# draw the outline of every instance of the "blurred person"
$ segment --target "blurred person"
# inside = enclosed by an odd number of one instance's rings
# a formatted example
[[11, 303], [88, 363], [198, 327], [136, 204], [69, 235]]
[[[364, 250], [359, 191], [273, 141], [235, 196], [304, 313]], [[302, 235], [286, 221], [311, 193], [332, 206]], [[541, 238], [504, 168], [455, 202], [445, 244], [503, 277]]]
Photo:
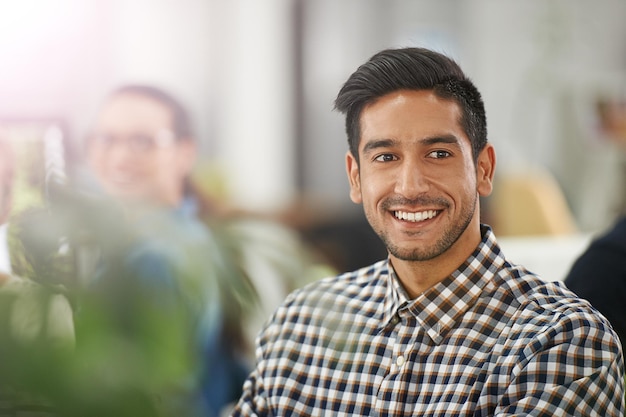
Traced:
[[[223, 310], [219, 345], [211, 355], [221, 359], [205, 375], [211, 375], [212, 382], [203, 390], [213, 413], [230, 408], [238, 398], [254, 357], [252, 346], [257, 332], [288, 292], [325, 274], [332, 268], [310, 248], [296, 231], [275, 218], [233, 207], [204, 190], [203, 178], [194, 169], [197, 151], [188, 114], [180, 103], [168, 94], [151, 86], [131, 85], [116, 90], [105, 103], [99, 114], [87, 145], [87, 159], [104, 193], [122, 202], [129, 216], [138, 224], [145, 224], [148, 236], [155, 233], [150, 230], [157, 223], [153, 215], [155, 207], [170, 208], [178, 218], [186, 218], [189, 224], [175, 223], [172, 232], [158, 234], [170, 238], [193, 228], [208, 229], [224, 249], [212, 260], [208, 251], [203, 260], [212, 264], [224, 264], [218, 280], [220, 304]], [[152, 260], [140, 263], [149, 270], [143, 275], [154, 274], [156, 263]], [[179, 246], [186, 247], [183, 238]]]
[[593, 240], [586, 249], [575, 261], [571, 267], [564, 281], [567, 287], [581, 297], [587, 300], [609, 320], [615, 329], [621, 341], [623, 349], [626, 343], [626, 216], [622, 216], [611, 228]]
[[123, 236], [107, 236], [101, 244], [103, 254], [97, 277], [89, 286], [103, 294], [109, 294], [111, 302], [117, 306], [124, 299], [128, 305], [149, 297], [157, 303], [148, 307], [171, 308], [172, 314], [186, 316], [201, 363], [198, 375], [194, 376], [201, 389], [201, 414], [218, 415], [223, 407], [238, 398], [247, 370], [243, 354], [243, 337], [237, 322], [241, 317], [240, 298], [248, 289], [242, 273], [219, 232], [208, 227], [198, 216], [201, 200], [194, 192], [189, 179], [197, 152], [188, 114], [181, 104], [167, 92], [151, 86], [129, 85], [113, 91], [104, 102], [98, 114], [86, 144], [87, 162], [104, 194], [120, 205]]
[[105, 192], [125, 203], [176, 208], [188, 203], [185, 187], [196, 157], [196, 144], [193, 137], [187, 113], [181, 105], [166, 93], [153, 87], [136, 85], [121, 87], [110, 95], [101, 108], [87, 144], [87, 152], [88, 162]]
[[243, 394], [232, 415], [261, 416], [279, 415], [494, 416], [514, 415], [561, 416], [622, 416], [624, 412], [623, 362], [621, 346], [608, 321], [584, 300], [580, 299], [558, 282], [547, 282], [505, 258], [490, 227], [480, 221], [479, 197], [491, 194], [496, 160], [494, 146], [487, 141], [485, 109], [480, 93], [455, 62], [442, 54], [422, 48], [386, 49], [374, 55], [348, 78], [335, 100], [336, 109], [345, 114], [349, 149], [345, 157], [352, 201], [363, 205], [368, 222], [388, 248], [388, 258], [361, 269], [320, 280], [290, 294], [257, 338], [257, 365], [246, 381]]

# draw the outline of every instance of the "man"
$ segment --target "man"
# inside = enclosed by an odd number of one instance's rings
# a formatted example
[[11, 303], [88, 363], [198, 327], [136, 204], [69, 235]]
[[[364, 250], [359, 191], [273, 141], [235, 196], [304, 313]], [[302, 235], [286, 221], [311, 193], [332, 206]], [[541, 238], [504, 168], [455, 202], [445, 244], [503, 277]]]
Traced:
[[131, 85], [119, 88], [110, 95], [100, 110], [87, 145], [88, 162], [106, 193], [127, 203], [141, 203], [152, 206], [178, 207], [185, 198], [184, 186], [192, 169], [196, 152], [188, 115], [182, 105], [166, 92], [150, 86]]
[[[173, 405], [166, 403], [166, 415], [187, 415], [197, 412], [201, 415], [218, 415], [222, 408], [239, 398], [243, 381], [248, 371], [244, 368], [243, 347], [239, 343], [239, 328], [231, 325], [240, 314], [235, 299], [247, 290], [246, 284], [229, 248], [217, 231], [209, 228], [199, 217], [201, 197], [193, 192], [190, 177], [197, 150], [188, 114], [179, 101], [163, 90], [147, 85], [127, 85], [112, 92], [101, 107], [86, 145], [87, 160], [103, 193], [121, 206], [122, 217], [105, 220], [100, 217], [98, 226], [92, 226], [103, 254], [95, 280], [90, 284], [91, 293], [110, 300], [114, 310], [119, 304], [136, 307], [132, 314], [125, 309], [119, 309], [123, 322], [128, 315], [140, 315], [147, 312], [163, 321], [160, 330], [172, 324], [171, 335], [161, 334], [172, 343], [151, 357], [156, 358], [163, 353], [166, 363], [153, 363], [155, 369], [145, 369], [147, 376], [154, 370], [156, 378], [173, 369], [172, 365], [184, 363], [171, 348], [177, 346], [198, 357], [199, 363], [191, 363], [191, 375], [173, 390], [183, 391], [196, 381], [200, 389], [198, 407], [188, 407], [191, 402], [184, 399]], [[189, 346], [180, 346], [180, 335], [187, 327], [192, 334], [188, 336]], [[182, 322], [171, 321], [174, 316], [182, 316]]]
[[623, 366], [620, 345], [608, 322], [586, 303], [557, 283], [545, 283], [523, 267], [512, 265], [504, 257], [489, 226], [479, 223], [479, 197], [491, 193], [495, 166], [495, 150], [487, 140], [485, 111], [481, 96], [456, 63], [439, 53], [419, 48], [382, 50], [355, 71], [343, 86], [334, 104], [345, 115], [349, 147], [346, 163], [352, 201], [363, 204], [367, 220], [388, 248], [388, 258], [365, 268], [314, 283], [290, 295], [258, 336], [256, 369], [250, 374], [233, 415], [348, 416], [505, 416], [518, 415], [549, 416], [623, 416]]

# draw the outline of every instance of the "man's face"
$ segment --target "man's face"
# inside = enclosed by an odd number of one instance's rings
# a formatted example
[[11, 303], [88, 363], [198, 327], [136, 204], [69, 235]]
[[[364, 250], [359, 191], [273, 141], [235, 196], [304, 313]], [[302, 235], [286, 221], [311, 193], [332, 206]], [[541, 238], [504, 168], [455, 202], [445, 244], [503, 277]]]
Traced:
[[384, 96], [364, 108], [360, 117], [361, 136], [359, 146], [359, 165], [348, 151], [346, 163], [351, 189], [350, 196], [354, 202], [363, 204], [366, 217], [374, 230], [383, 241], [393, 257], [408, 261], [428, 261], [450, 251], [471, 251], [475, 248], [479, 225], [478, 195], [490, 195], [495, 157], [492, 146], [488, 144], [474, 164], [470, 142], [459, 123], [460, 109], [456, 102], [439, 99], [430, 91], [400, 90]]
[[124, 93], [115, 96], [106, 102], [100, 113], [88, 145], [88, 159], [93, 170], [105, 191], [112, 196], [123, 200], [170, 206], [178, 204], [181, 199], [184, 179], [190, 171], [193, 161], [195, 149], [191, 141], [175, 139], [172, 129], [172, 114], [168, 107], [156, 100], [138, 94]]

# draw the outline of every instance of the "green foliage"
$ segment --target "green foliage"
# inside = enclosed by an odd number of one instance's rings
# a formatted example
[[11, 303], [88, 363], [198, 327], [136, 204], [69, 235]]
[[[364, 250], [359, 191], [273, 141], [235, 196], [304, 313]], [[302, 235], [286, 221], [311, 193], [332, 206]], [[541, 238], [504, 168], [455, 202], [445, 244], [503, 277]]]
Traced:
[[[179, 416], [192, 417], [199, 414], [197, 388], [202, 353], [198, 347], [199, 312], [211, 298], [205, 295], [213, 291], [213, 300], [221, 299], [235, 311], [240, 311], [252, 295], [251, 288], [227, 260], [228, 254], [217, 247], [200, 246], [192, 248], [174, 245], [188, 268], [177, 271], [180, 287], [154, 286], [133, 276], [134, 271], [127, 268], [126, 257], [139, 232], [121, 219], [121, 212], [108, 202], [61, 190], [49, 206], [25, 211], [11, 220], [10, 239], [14, 271], [28, 283], [29, 291], [0, 291], [0, 400], [3, 392], [14, 392], [21, 398], [27, 398], [25, 407], [35, 404], [46, 407], [55, 415], [71, 417]], [[73, 338], [54, 344], [45, 326], [59, 317], [50, 317], [52, 299], [69, 300], [72, 307], [70, 319], [75, 325]], [[96, 292], [84, 283], [94, 277], [98, 256], [108, 255], [107, 278]], [[27, 339], [15, 337], [16, 314], [27, 314], [26, 322], [39, 323], [37, 334]], [[152, 223], [149, 231], [175, 240], [177, 231], [166, 224]], [[42, 308], [22, 313], [15, 307], [23, 296]], [[207, 262], [212, 257], [219, 258], [212, 272], [214, 280], [199, 277], [200, 272], [205, 273]], [[226, 292], [228, 297], [217, 296], [218, 288]]]
[[[177, 415], [179, 404], [192, 403], [194, 372], [197, 358], [190, 348], [193, 344], [192, 328], [184, 326], [190, 322], [183, 309], [177, 307], [165, 308], [147, 299], [134, 298], [131, 304], [126, 303], [131, 297], [124, 297], [116, 303], [106, 297], [84, 293], [79, 299], [76, 315], [75, 342], [53, 340], [45, 329], [48, 322], [51, 300], [60, 295], [42, 286], [36, 286], [34, 290], [17, 294], [6, 291], [0, 293], [0, 383], [19, 392], [42, 400], [62, 416], [148, 416]], [[39, 323], [40, 330], [27, 337], [16, 336], [16, 326], [25, 323]], [[45, 306], [35, 311], [24, 311], [18, 307], [25, 297], [38, 306]], [[17, 314], [31, 314], [24, 320], [15, 320]]]

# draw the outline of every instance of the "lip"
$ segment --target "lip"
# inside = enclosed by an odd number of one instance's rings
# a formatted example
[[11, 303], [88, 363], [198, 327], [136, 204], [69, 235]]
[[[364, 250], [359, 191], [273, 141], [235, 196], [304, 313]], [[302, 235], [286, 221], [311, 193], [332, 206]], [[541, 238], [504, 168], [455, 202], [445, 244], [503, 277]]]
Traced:
[[109, 179], [107, 182], [114, 187], [125, 188], [133, 187], [137, 182], [129, 179], [130, 180], [113, 179]]
[[130, 184], [138, 181], [138, 176], [135, 171], [131, 169], [118, 168], [116, 169], [112, 169], [106, 170], [103, 174], [108, 182], [119, 184]]

